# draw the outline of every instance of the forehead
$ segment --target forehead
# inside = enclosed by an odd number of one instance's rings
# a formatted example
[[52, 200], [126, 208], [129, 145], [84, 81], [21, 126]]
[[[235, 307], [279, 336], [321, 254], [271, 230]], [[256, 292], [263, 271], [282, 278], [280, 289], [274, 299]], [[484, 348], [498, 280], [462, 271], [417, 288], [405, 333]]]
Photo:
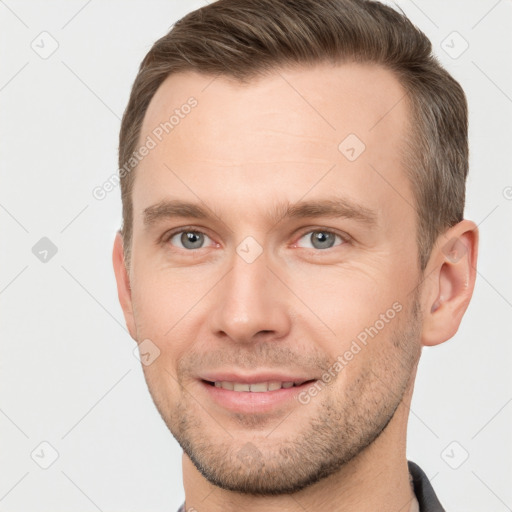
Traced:
[[[362, 138], [371, 143], [390, 127], [400, 128], [407, 116], [406, 92], [391, 71], [374, 64], [347, 63], [338, 65], [318, 64], [312, 67], [294, 67], [276, 70], [263, 77], [259, 77], [244, 84], [230, 77], [205, 75], [190, 71], [173, 74], [162, 83], [151, 100], [143, 122], [142, 133], [150, 133], [194, 96], [200, 107], [192, 118], [193, 129], [202, 128], [209, 136], [222, 135], [224, 130], [265, 127], [271, 128], [273, 123], [282, 124], [292, 119], [295, 123], [287, 128], [290, 132], [307, 134], [315, 131], [336, 141], [345, 131], [357, 131]], [[172, 138], [180, 134], [187, 135], [186, 127], [181, 126], [179, 130], [173, 130]]]
[[[134, 212], [140, 211], [150, 203], [169, 194], [205, 197], [221, 200], [231, 194], [230, 204], [241, 207], [254, 197], [269, 197], [269, 191], [288, 192], [290, 201], [297, 200], [322, 177], [312, 193], [332, 192], [332, 187], [342, 185], [349, 196], [373, 195], [374, 203], [391, 200], [397, 194], [412, 198], [403, 167], [403, 141], [408, 132], [409, 114], [405, 90], [390, 71], [376, 65], [347, 63], [334, 66], [329, 64], [281, 69], [243, 84], [224, 76], [211, 76], [188, 71], [168, 76], [152, 98], [144, 119], [139, 143], [152, 139], [155, 146], [142, 160], [137, 168], [134, 189]], [[335, 165], [336, 172], [322, 178]]]

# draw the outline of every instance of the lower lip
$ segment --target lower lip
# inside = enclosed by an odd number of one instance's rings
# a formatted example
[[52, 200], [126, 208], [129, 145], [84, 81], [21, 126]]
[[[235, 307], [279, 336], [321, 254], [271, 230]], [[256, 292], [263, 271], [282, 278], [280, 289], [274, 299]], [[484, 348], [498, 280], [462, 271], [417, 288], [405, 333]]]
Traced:
[[224, 408], [234, 412], [243, 413], [255, 413], [270, 412], [276, 408], [294, 400], [296, 396], [313, 384], [315, 380], [306, 382], [299, 386], [295, 386], [288, 388], [264, 392], [252, 392], [234, 391], [215, 386], [201, 380], [201, 384], [213, 401]]

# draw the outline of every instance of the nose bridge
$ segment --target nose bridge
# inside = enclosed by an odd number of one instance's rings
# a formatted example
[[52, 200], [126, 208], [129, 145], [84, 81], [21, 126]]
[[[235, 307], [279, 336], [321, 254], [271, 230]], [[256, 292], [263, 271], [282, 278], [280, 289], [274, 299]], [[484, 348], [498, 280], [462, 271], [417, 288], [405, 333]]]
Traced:
[[279, 283], [267, 267], [268, 261], [267, 255], [263, 251], [254, 258], [254, 252], [250, 257], [246, 257], [254, 249], [241, 243], [233, 257], [231, 269], [222, 281], [215, 298], [214, 313], [211, 317], [211, 329], [218, 335], [223, 333], [235, 341], [247, 343], [253, 341], [255, 336], [263, 331], [272, 337], [282, 337], [289, 327], [289, 319], [286, 313], [286, 299], [279, 287]]

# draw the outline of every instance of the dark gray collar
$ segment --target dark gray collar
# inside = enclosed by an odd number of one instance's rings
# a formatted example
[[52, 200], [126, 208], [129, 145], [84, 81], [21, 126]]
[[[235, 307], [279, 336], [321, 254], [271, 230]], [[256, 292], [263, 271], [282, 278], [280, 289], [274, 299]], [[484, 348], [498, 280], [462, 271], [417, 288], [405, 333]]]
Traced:
[[416, 464], [414, 462], [408, 461], [408, 465], [411, 476], [415, 494], [419, 504], [420, 512], [446, 512], [445, 510], [439, 501], [428, 478], [421, 468]]

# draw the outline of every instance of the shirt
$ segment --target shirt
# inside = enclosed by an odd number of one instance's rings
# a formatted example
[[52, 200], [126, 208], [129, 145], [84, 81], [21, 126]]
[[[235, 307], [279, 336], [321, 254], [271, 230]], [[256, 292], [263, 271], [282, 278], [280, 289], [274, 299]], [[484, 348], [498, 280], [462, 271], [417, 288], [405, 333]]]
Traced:
[[[408, 461], [408, 466], [411, 477], [414, 490], [419, 507], [419, 512], [446, 512], [445, 510], [439, 501], [427, 476], [419, 466], [412, 461]], [[185, 508], [185, 504], [184, 502], [177, 512], [187, 512]]]

